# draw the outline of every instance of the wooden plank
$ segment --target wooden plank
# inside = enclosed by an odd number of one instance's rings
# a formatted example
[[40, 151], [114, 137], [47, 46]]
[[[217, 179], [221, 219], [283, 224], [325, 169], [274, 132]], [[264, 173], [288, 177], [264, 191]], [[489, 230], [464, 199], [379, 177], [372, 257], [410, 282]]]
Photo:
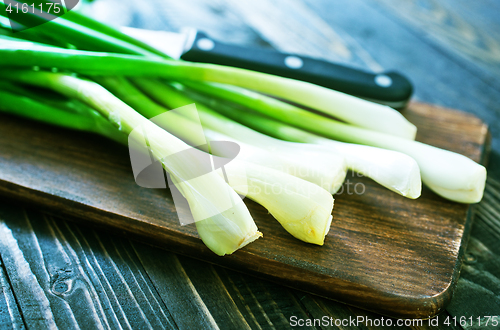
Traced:
[[[0, 224], [0, 231], [2, 238], [0, 245], [0, 252], [15, 293], [18, 298], [18, 303], [22, 311], [24, 320], [28, 328], [47, 329], [57, 329], [54, 312], [50, 307], [50, 303], [48, 293], [49, 289], [44, 290], [43, 285], [48, 286], [47, 273], [41, 275], [46, 280], [41, 283], [35, 275], [28, 261], [11, 229], [2, 221]], [[70, 327], [74, 326], [74, 320], [71, 311], [64, 307], [60, 311], [60, 313], [69, 312], [64, 319], [66, 327]]]
[[[487, 81], [480, 79], [482, 75], [480, 71], [470, 72], [465, 61], [456, 66], [448, 64], [454, 60], [440, 49], [439, 42], [433, 43], [425, 37], [428, 32], [425, 28], [415, 29], [413, 25], [406, 25], [404, 21], [396, 19], [381, 8], [377, 1], [366, 1], [374, 10], [367, 12], [364, 5], [356, 1], [345, 2], [339, 1], [334, 2], [313, 0], [307, 3], [320, 16], [334, 14], [338, 15], [325, 21], [343, 38], [346, 33], [364, 47], [368, 47], [367, 52], [386, 68], [397, 67], [411, 73], [411, 78], [417, 86], [417, 97], [422, 100], [465, 109], [469, 111], [482, 113], [494, 112], [496, 103], [491, 101], [498, 98], [498, 94], [491, 93]], [[112, 23], [123, 17], [130, 18], [130, 22], [139, 26], [154, 28], [177, 27], [188, 25], [201, 27], [220, 39], [229, 38], [231, 42], [250, 45], [265, 44], [261, 39], [254, 36], [240, 25], [228, 24], [228, 20], [234, 17], [233, 13], [220, 5], [219, 1], [200, 1], [208, 3], [202, 7], [197, 3], [185, 2], [183, 10], [171, 10], [177, 2], [169, 0], [160, 2], [153, 1], [147, 2], [148, 11], [129, 16], [116, 6], [107, 11], [98, 10], [97, 13], [114, 14]], [[472, 237], [474, 237], [474, 229], [479, 227], [483, 230], [477, 234], [477, 238], [491, 250], [498, 254], [498, 238], [490, 235], [481, 235], [497, 228], [497, 218], [493, 217], [499, 207], [491, 204], [483, 214], [489, 214], [488, 221], [476, 220], [473, 228]], [[475, 12], [469, 8], [465, 11], [465, 18], [474, 17], [475, 24], [482, 22], [489, 24], [488, 28], [495, 26], [484, 17], [489, 16], [493, 17], [493, 23], [497, 18], [498, 5], [495, 1], [480, 0], [466, 3], [467, 7], [480, 7], [487, 15], [482, 14], [474, 16]], [[464, 299], [462, 303], [462, 309], [457, 311], [458, 316], [465, 315], [469, 306], [481, 303], [480, 295], [473, 303]], [[134, 1], [123, 0], [114, 2], [120, 5], [127, 3], [134, 5]], [[460, 7], [464, 1], [453, 1], [453, 9]], [[377, 20], [377, 12], [383, 12], [385, 19]], [[494, 123], [499, 121], [488, 117], [482, 117]], [[444, 79], [444, 83], [436, 85], [437, 79]], [[165, 3], [164, 9], [158, 10], [160, 3]], [[199, 15], [191, 15], [193, 10], [198, 10]], [[248, 291], [253, 293], [254, 288], [250, 286]], [[341, 310], [345, 305], [336, 304]], [[391, 26], [385, 22], [397, 22]], [[353, 49], [355, 59], [359, 56]], [[333, 8], [324, 5], [333, 3]], [[175, 25], [169, 24], [174, 19]], [[460, 285], [455, 291], [460, 292]], [[212, 20], [211, 14], [217, 18]], [[480, 205], [478, 213], [483, 209]], [[495, 169], [491, 167], [490, 174]], [[414, 3], [426, 3], [422, 1]]]
[[[176, 324], [182, 329], [194, 329], [198, 328], [211, 329], [219, 329], [219, 326], [212, 313], [217, 314], [218, 305], [209, 305], [211, 309], [210, 311], [207, 306], [183, 268], [175, 254], [157, 250], [149, 246], [138, 245], [134, 244], [134, 248], [139, 251], [140, 260], [148, 267], [148, 273], [156, 287], [163, 300], [170, 308], [176, 320]], [[226, 325], [236, 328], [247, 329], [249, 328], [245, 321], [230, 314], [218, 322], [224, 321]], [[218, 298], [222, 299], [226, 298], [226, 304], [229, 297], [224, 296]], [[233, 312], [238, 310], [232, 309]]]
[[[229, 292], [240, 309], [246, 319], [255, 320], [262, 328], [271, 327], [279, 329], [286, 328], [289, 324], [290, 317], [303, 318], [307, 318], [308, 314], [303, 310], [303, 306], [299, 300], [294, 296], [292, 291], [274, 283], [264, 281], [219, 267], [214, 267], [215, 271], [223, 284], [225, 289]], [[195, 265], [191, 263], [193, 270]]]
[[158, 289], [165, 303], [169, 306], [173, 306], [171, 310], [180, 328], [190, 329], [203, 327], [208, 328], [254, 329], [269, 328], [288, 328], [290, 317], [306, 318], [307, 314], [303, 311], [302, 307], [289, 290], [280, 286], [237, 273], [193, 259], [171, 253], [138, 243], [134, 243], [134, 248], [142, 263]]
[[[424, 189], [422, 197], [413, 202], [386, 190], [366, 178], [350, 177], [348, 184], [360, 184], [365, 190], [363, 194], [336, 194], [335, 221], [323, 247], [307, 245], [293, 238], [281, 228], [263, 208], [249, 201], [248, 205], [265, 237], [232, 255], [221, 258], [209, 251], [198, 238], [194, 225], [180, 226], [171, 199], [166, 191], [139, 188], [133, 180], [126, 149], [87, 134], [70, 134], [60, 129], [48, 129], [43, 126], [4, 116], [0, 124], [4, 133], [0, 139], [0, 193], [12, 198], [31, 202], [61, 214], [67, 214], [83, 218], [86, 222], [119, 229], [182, 253], [277, 281], [283, 284], [395, 316], [414, 316], [427, 317], [439, 312], [450, 299], [451, 288], [457, 279], [462, 242], [468, 235], [468, 206], [449, 202]], [[420, 139], [464, 154], [476, 160], [480, 158], [487, 131], [483, 123], [470, 115], [420, 104], [414, 104], [404, 113], [420, 127]], [[462, 130], [444, 129], [441, 122], [435, 119], [441, 116], [447, 124]], [[102, 273], [101, 282], [107, 277]]]
[[471, 70], [478, 71], [494, 85], [498, 86], [500, 82], [498, 78], [500, 73], [500, 25], [497, 18], [500, 13], [500, 8], [485, 1], [472, 4], [465, 1], [439, 1], [431, 0], [419, 1], [407, 0], [403, 1], [383, 0], [381, 2], [397, 17], [406, 24], [413, 26], [418, 31], [425, 32], [425, 36], [432, 43], [443, 49], [449, 54], [456, 57], [458, 61], [466, 62]]
[[165, 306], [132, 250], [128, 242], [105, 234], [99, 234], [88, 229], [68, 226], [68, 234], [72, 232], [83, 249], [78, 251], [82, 257], [90, 266], [87, 272], [92, 275], [91, 280], [101, 290], [101, 295], [107, 299], [114, 312], [109, 314], [108, 318], [115, 316], [122, 327], [125, 323], [130, 328], [153, 329], [166, 329], [175, 328], [175, 323], [171, 317], [167, 306]]
[[459, 326], [455, 326], [452, 322], [446, 324], [446, 320], [450, 321], [451, 317], [445, 310], [437, 316], [431, 319], [419, 319], [407, 318], [403, 319], [393, 318], [373, 313], [350, 306], [312, 295], [301, 294], [300, 299], [308, 313], [310, 319], [317, 319], [321, 320], [325, 317], [328, 319], [327, 326], [321, 328], [332, 329], [395, 329], [408, 330], [447, 329], [458, 330], [463, 328]]
[[[102, 329], [131, 328], [152, 329], [177, 328], [170, 315], [139, 263], [127, 254], [131, 253], [118, 244], [119, 240], [109, 240], [109, 234], [104, 239], [89, 229], [83, 236], [82, 231], [73, 224], [66, 223], [35, 212], [26, 212], [22, 209], [2, 204], [0, 216], [0, 229], [1, 233], [0, 252], [20, 310], [26, 326], [33, 329], [80, 328]], [[14, 320], [18, 324], [23, 320], [15, 316]]]
[[246, 25], [250, 27], [277, 49], [283, 52], [289, 52], [339, 62], [344, 62], [348, 60], [353, 60], [353, 54], [344, 41], [332, 28], [317, 15], [299, 1], [288, 1], [286, 7], [276, 1], [260, 0], [254, 1], [226, 1], [226, 6], [236, 13], [245, 21]]
[[[464, 259], [464, 263], [453, 299], [447, 309], [449, 313], [459, 319], [466, 319], [463, 324], [463, 329], [478, 329], [487, 328], [485, 316], [493, 316], [500, 321], [500, 247], [498, 243], [500, 236], [500, 214], [499, 210], [500, 200], [500, 182], [489, 178], [483, 202], [478, 205], [474, 227], [471, 232], [471, 236]], [[488, 325], [493, 328], [493, 318]]]
[[0, 258], [0, 329], [25, 329], [25, 325], [22, 318], [15, 298], [12, 291], [12, 288], [6, 274], [4, 267]]
[[208, 328], [259, 329], [268, 327], [283, 328], [289, 325], [289, 318], [293, 315], [303, 318], [308, 317], [288, 289], [265, 282], [196, 260], [137, 243], [134, 243], [134, 247], [145, 268], [158, 289], [163, 299], [168, 306], [176, 306], [171, 308], [173, 315], [179, 316], [176, 322], [180, 328], [190, 329], [203, 327]]

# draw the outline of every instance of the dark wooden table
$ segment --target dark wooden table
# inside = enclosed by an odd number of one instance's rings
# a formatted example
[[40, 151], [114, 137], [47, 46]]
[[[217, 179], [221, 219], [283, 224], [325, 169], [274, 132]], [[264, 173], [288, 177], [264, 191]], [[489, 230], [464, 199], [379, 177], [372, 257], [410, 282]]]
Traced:
[[[437, 320], [439, 324], [409, 320], [398, 327], [398, 320], [391, 319], [392, 327], [388, 327], [388, 318], [199, 261], [128, 239], [120, 233], [110, 233], [47, 215], [26, 205], [19, 205], [8, 199], [0, 200], [0, 329], [84, 328], [89, 329], [112, 328], [156, 329], [167, 328], [197, 329], [206, 328], [235, 329], [288, 328], [298, 320], [317, 319], [340, 324], [332, 327], [321, 324], [304, 328], [380, 329], [487, 329], [484, 317], [493, 316], [500, 320], [500, 4], [492, 0], [421, 0], [337, 0], [187, 0], [183, 1], [165, 0], [136, 1], [128, 0], [97, 0], [92, 7], [94, 16], [116, 24], [176, 31], [185, 26], [197, 27], [217, 39], [238, 44], [269, 48], [309, 55], [373, 70], [398, 69], [410, 77], [415, 87], [414, 99], [473, 113], [489, 124], [492, 135], [492, 147], [488, 169], [489, 175], [484, 199], [478, 206], [460, 277], [450, 304]], [[369, 318], [372, 323], [356, 324], [348, 321], [360, 317]], [[481, 328], [477, 324], [477, 317], [483, 317]]]

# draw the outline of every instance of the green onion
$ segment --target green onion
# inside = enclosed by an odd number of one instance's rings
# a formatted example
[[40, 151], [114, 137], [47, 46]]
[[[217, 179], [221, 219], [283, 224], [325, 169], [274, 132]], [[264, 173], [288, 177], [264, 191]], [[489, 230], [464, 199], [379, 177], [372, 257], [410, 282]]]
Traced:
[[[60, 9], [65, 11], [64, 16], [58, 18], [58, 22], [64, 20], [74, 23], [73, 27], [81, 27], [93, 30], [98, 33], [97, 36], [101, 36], [103, 34], [109, 37], [120, 41], [126, 44], [135, 46], [135, 49], [139, 48], [151, 53], [162, 57], [169, 58], [166, 54], [151, 46], [127, 35], [108, 25], [95, 20], [78, 12], [76, 7], [69, 11], [65, 9]], [[39, 8], [40, 4], [46, 6], [48, 2], [47, 0], [23, 0], [24, 3], [35, 6], [35, 8]], [[27, 32], [31, 33], [34, 30], [38, 34], [43, 34], [43, 29], [30, 29], [21, 31], [21, 35]], [[58, 37], [58, 41], [60, 41], [60, 34], [54, 34], [46, 33], [45, 36], [49, 37], [54, 35]], [[71, 38], [67, 41], [74, 42], [74, 34], [70, 34]], [[88, 44], [93, 47], [93, 42]], [[37, 40], [31, 39], [31, 40], [35, 41]], [[147, 56], [147, 53], [143, 54]]]
[[[218, 79], [218, 81], [226, 84], [185, 82], [187, 86], [211, 95], [216, 96], [248, 107], [258, 111], [267, 112], [279, 109], [280, 116], [294, 117], [296, 112], [300, 110], [313, 116], [321, 117], [292, 105], [249, 90], [253, 90], [268, 94], [300, 104], [355, 125], [361, 127], [394, 135], [409, 139], [414, 139], [416, 134], [416, 127], [405, 119], [399, 112], [389, 107], [364, 100], [322, 87], [300, 81], [273, 76], [261, 77], [257, 74], [247, 73], [244, 82]], [[304, 114], [301, 119], [308, 118]], [[246, 90], [237, 86], [251, 89]], [[206, 79], [216, 81], [215, 79]]]
[[[420, 196], [421, 190], [421, 180], [418, 166], [413, 158], [398, 152], [360, 145], [347, 144], [323, 138], [324, 146], [308, 143], [292, 143], [270, 137], [275, 136], [279, 138], [275, 133], [268, 131], [266, 136], [247, 127], [252, 127], [251, 119], [245, 122], [246, 116], [241, 117], [246, 127], [228, 117], [232, 117], [237, 120], [241, 114], [225, 103], [218, 102], [213, 98], [202, 97], [198, 96], [197, 109], [204, 127], [208, 127], [232, 137], [239, 144], [248, 144], [265, 149], [270, 152], [297, 161], [301, 160], [308, 164], [304, 172], [301, 168], [300, 173], [318, 173], [318, 177], [301, 176], [302, 178], [318, 184], [334, 194], [345, 179], [345, 164], [338, 162], [345, 159], [349, 168], [372, 179], [391, 190], [409, 198], [416, 198]], [[155, 100], [170, 107], [177, 107], [195, 102], [188, 96], [196, 96], [184, 89], [178, 84], [174, 84], [170, 87], [157, 81], [149, 79], [136, 79], [134, 80], [144, 91], [148, 91]], [[294, 134], [290, 134], [291, 137], [309, 133], [295, 129]], [[207, 107], [203, 103], [209, 104], [227, 117], [223, 116]], [[205, 134], [216, 139], [213, 133], [206, 129]], [[333, 178], [328, 179], [328, 173], [333, 174]]]
[[[38, 14], [31, 11], [23, 12], [14, 8], [8, 18], [16, 22], [28, 26], [31, 24], [40, 24], [36, 27], [37, 33], [43, 34], [51, 36], [57, 36], [57, 39], [71, 44], [80, 49], [102, 51], [158, 57], [158, 55], [135, 45], [129, 43], [92, 29], [67, 20], [62, 17], [58, 17], [48, 13]], [[0, 1], [0, 15], [7, 17], [6, 4]], [[12, 0], [12, 7], [18, 6], [20, 9], [23, 3]]]
[[[280, 223], [288, 231], [295, 237], [307, 242], [322, 245], [326, 234], [330, 227], [333, 204], [333, 197], [329, 192], [317, 185], [288, 174], [290, 168], [295, 171], [306, 170], [309, 174], [313, 169], [303, 167], [297, 170], [298, 165], [263, 150], [236, 142], [240, 145], [240, 152], [236, 159], [225, 165], [225, 169], [229, 185], [239, 193], [246, 196], [264, 206]], [[193, 145], [201, 145], [207, 136], [209, 147], [213, 141], [233, 141], [234, 140], [205, 129], [205, 137], [200, 137], [198, 128], [202, 126], [196, 115], [184, 117], [182, 109], [169, 111], [167, 116], [162, 117], [166, 110], [149, 99], [125, 79], [121, 77], [96, 77], [97, 81], [121, 99], [158, 125], [173, 134]], [[209, 150], [220, 157], [231, 157], [223, 150]], [[341, 175], [340, 186], [345, 176], [345, 170]], [[183, 102], [179, 108], [188, 104]]]
[[[423, 183], [439, 195], [448, 199], [463, 203], [477, 203], [482, 199], [486, 178], [486, 169], [481, 165], [462, 155], [418, 142], [347, 125], [327, 118], [321, 118], [315, 119], [315, 124], [311, 125], [309, 114], [301, 121], [301, 114], [296, 114], [298, 118], [294, 117], [290, 121], [298, 127], [305, 126], [311, 131], [329, 138], [342, 141], [387, 149], [403, 153], [413, 158], [418, 165]], [[311, 133], [298, 129], [280, 121], [259, 115], [250, 111], [244, 111], [236, 107], [229, 109], [225, 107], [215, 107], [225, 115], [263, 133], [288, 141], [312, 143], [329, 146], [339, 151], [339, 146], [332, 141]], [[284, 118], [275, 113], [268, 113], [276, 118]], [[410, 189], [415, 195], [418, 190]], [[411, 179], [410, 183], [415, 183], [415, 179]], [[391, 156], [387, 161], [393, 161]]]
[[[217, 114], [203, 104], [197, 103], [197, 110], [205, 130], [205, 134], [213, 139], [223, 139], [236, 142], [246, 150], [251, 150], [251, 145], [260, 149], [248, 156], [246, 160], [284, 171], [293, 175], [321, 186], [333, 194], [341, 187], [346, 175], [346, 166], [344, 158], [335, 153], [327, 152], [314, 146], [300, 149], [291, 149], [275, 148], [266, 152], [261, 148], [265, 146], [269, 147], [270, 138], [260, 145], [256, 145], [252, 138], [243, 140], [229, 131], [238, 130], [244, 131], [245, 127], [236, 127], [226, 130], [213, 126], [212, 118]], [[169, 108], [178, 108], [195, 102], [193, 100], [165, 84], [156, 81], [145, 79], [134, 79], [136, 84], [158, 102]], [[112, 91], [130, 99], [134, 98], [134, 93], [115, 86]], [[134, 102], [134, 107], [140, 108], [147, 101], [135, 99], [128, 102]], [[185, 130], [175, 123], [171, 129], [178, 129], [180, 135]], [[217, 134], [214, 130], [221, 132]]]
[[237, 159], [225, 165], [229, 183], [238, 193], [251, 199], [265, 207], [282, 226], [289, 233], [296, 238], [308, 243], [323, 245], [325, 237], [330, 230], [334, 200], [331, 194], [317, 185], [280, 171], [248, 162], [242, 162]]
[[65, 102], [60, 102], [60, 105], [48, 105], [40, 102], [29, 96], [21, 95], [4, 90], [0, 90], [0, 98], [2, 101], [0, 104], [0, 110], [4, 112], [47, 123], [75, 130], [85, 131], [100, 134], [106, 137], [121, 143], [127, 143], [127, 137], [118, 131], [99, 113], [83, 104], [73, 100]]
[[[299, 155], [307, 161], [318, 164], [324, 164], [329, 157], [325, 155], [334, 155], [336, 159], [343, 158], [346, 162], [346, 167], [354, 171], [370, 178], [388, 189], [408, 198], [414, 199], [419, 197], [421, 193], [421, 180], [419, 168], [414, 159], [402, 153], [368, 146], [344, 143], [327, 139], [317, 136], [317, 140], [312, 143], [297, 143], [288, 141], [298, 141], [301, 131], [287, 141], [279, 140], [252, 130], [245, 126], [239, 125], [227, 118], [212, 115], [203, 117], [205, 123], [210, 122], [209, 127], [215, 127], [235, 138], [238, 143], [246, 142], [254, 146], [262, 148], [269, 152], [295, 156]], [[329, 190], [333, 195], [338, 190], [339, 186], [337, 182]], [[321, 185], [326, 182], [323, 178], [322, 183], [317, 183]], [[338, 174], [338, 178], [346, 176]]]
[[[0, 16], [0, 35], [22, 39], [30, 41], [38, 42], [55, 46], [66, 48], [71, 48], [71, 45], [49, 35], [41, 33], [36, 29], [26, 29], [20, 24], [15, 22], [9, 21], [8, 17]], [[17, 31], [19, 32], [12, 32]]]
[[[411, 139], [415, 137], [416, 129], [400, 113], [389, 107], [362, 100], [354, 97], [319, 86], [308, 83], [247, 70], [223, 66], [162, 59], [147, 58], [138, 56], [59, 49], [37, 44], [22, 44], [14, 41], [1, 46], [0, 54], [3, 58], [3, 65], [20, 66], [38, 66], [42, 68], [57, 68], [90, 75], [114, 75], [118, 72], [125, 76], [141, 76], [162, 77], [174, 80], [185, 80], [218, 82], [253, 89], [290, 100], [329, 114], [357, 125]], [[237, 89], [239, 91], [244, 95], [243, 90]]]
[[[193, 170], [193, 166], [188, 166], [191, 162], [176, 163], [175, 158], [168, 157], [191, 148], [186, 144], [140, 115], [134, 110], [96, 83], [74, 77], [69, 75], [30, 71], [2, 72], [2, 76], [23, 83], [52, 89], [68, 97], [77, 99], [87, 104], [99, 112], [106, 118], [121, 132], [129, 135], [129, 141], [140, 143], [147, 141], [153, 157], [161, 162], [182, 194], [187, 199], [200, 236], [204, 243], [214, 252], [219, 255], [229, 254], [262, 236], [255, 224], [243, 202], [239, 197], [216, 172], [211, 172], [193, 179], [188, 180]], [[198, 161], [195, 157], [192, 162]]]

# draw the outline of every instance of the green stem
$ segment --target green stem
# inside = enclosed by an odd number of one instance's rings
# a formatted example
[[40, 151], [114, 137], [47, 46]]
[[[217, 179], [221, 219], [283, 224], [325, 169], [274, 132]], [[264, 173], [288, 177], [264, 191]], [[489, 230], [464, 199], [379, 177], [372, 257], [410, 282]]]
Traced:
[[[272, 82], [261, 83], [257, 80], [252, 81], [247, 79], [244, 87], [264, 93], [258, 93], [240, 88], [243, 84], [237, 83], [233, 86], [216, 83], [203, 83], [188, 81], [182, 82], [187, 86], [203, 93], [221, 98], [247, 107], [283, 121], [298, 123], [305, 128], [315, 126], [322, 121], [325, 117], [263, 94], [268, 94], [300, 104], [304, 105], [330, 116], [340, 119], [354, 125], [364, 128], [410, 139], [414, 139], [416, 134], [416, 127], [410, 123], [397, 111], [388, 107], [372, 103], [321, 87], [288, 79], [278, 79], [272, 76], [268, 79]], [[282, 85], [278, 82], [282, 80]]]
[[0, 92], [0, 98], [2, 101], [0, 104], [0, 111], [35, 120], [49, 124], [71, 129], [90, 132], [102, 135], [115, 141], [123, 144], [127, 144], [127, 138], [114, 127], [99, 113], [81, 103], [73, 101], [61, 102], [57, 105], [53, 104], [49, 105], [37, 101], [30, 96], [16, 94], [2, 89]]
[[[199, 123], [199, 118], [194, 118], [188, 119], [179, 114], [175, 111], [169, 111], [168, 116], [160, 116], [169, 110], [153, 101], [125, 78], [120, 76], [112, 77], [93, 77], [96, 81], [142, 115], [148, 119], [152, 119], [154, 123], [193, 146], [202, 146], [208, 143], [201, 127], [201, 123]], [[191, 103], [186, 103], [179, 106], [179, 108]]]
[[[77, 11], [73, 10], [68, 12], [64, 16], [64, 18], [72, 22], [93, 30], [107, 35], [118, 40], [122, 41], [143, 49], [149, 52], [165, 58], [170, 58], [169, 56], [155, 48], [128, 35], [118, 30], [111, 26], [93, 19]], [[42, 2], [46, 0], [39, 0], [35, 2]]]
[[[126, 55], [65, 50], [39, 45], [28, 45], [13, 41], [4, 45], [0, 50], [4, 65], [17, 66], [38, 66], [42, 68], [56, 68], [91, 75], [112, 75], [162, 77], [172, 80], [208, 81], [234, 85], [268, 93], [310, 106], [314, 109], [334, 115], [353, 123], [370, 125], [374, 129], [385, 131], [408, 138], [414, 138], [416, 130], [401, 114], [394, 110], [389, 108], [308, 83], [257, 72], [224, 66], [161, 59], [157, 59]], [[250, 93], [248, 90], [232, 88], [232, 92], [244, 95]]]
[[[67, 20], [62, 17], [58, 17], [48, 13], [40, 14], [34, 13], [29, 10], [25, 13], [20, 10], [14, 10], [9, 14], [9, 18], [21, 24], [28, 26], [36, 25], [37, 32], [52, 36], [57, 36], [57, 39], [71, 44], [80, 49], [121, 53], [128, 54], [142, 55], [158, 57], [159, 56], [143, 48], [92, 29]], [[6, 4], [0, 2], [0, 15], [7, 17]], [[12, 8], [16, 3], [20, 9], [24, 3], [13, 1]], [[27, 3], [32, 4], [28, 0]]]

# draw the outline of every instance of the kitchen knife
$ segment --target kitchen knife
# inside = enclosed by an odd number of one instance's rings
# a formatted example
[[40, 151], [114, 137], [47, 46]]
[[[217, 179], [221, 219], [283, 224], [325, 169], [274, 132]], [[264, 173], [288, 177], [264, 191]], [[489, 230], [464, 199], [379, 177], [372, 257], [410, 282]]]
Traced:
[[180, 59], [188, 61], [218, 64], [242, 68], [300, 80], [312, 83], [376, 102], [388, 105], [397, 109], [403, 108], [411, 97], [413, 88], [408, 79], [397, 72], [391, 71], [376, 74], [322, 60], [302, 56], [255, 48], [250, 48], [218, 42], [205, 34], [194, 29], [185, 29], [180, 33], [147, 30], [127, 27], [123, 27], [121, 31], [154, 47], [175, 59]]

